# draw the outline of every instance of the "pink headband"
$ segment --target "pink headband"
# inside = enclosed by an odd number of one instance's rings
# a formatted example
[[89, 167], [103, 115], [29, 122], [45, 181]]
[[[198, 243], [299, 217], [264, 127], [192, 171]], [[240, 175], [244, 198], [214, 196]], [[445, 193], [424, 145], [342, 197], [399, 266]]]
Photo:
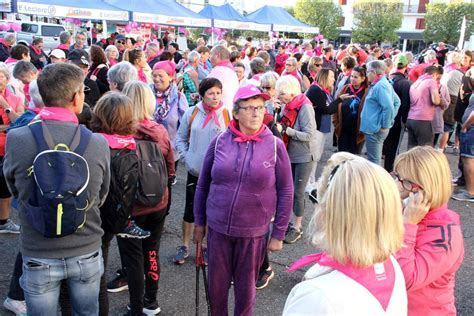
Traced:
[[153, 70], [157, 70], [161, 69], [165, 71], [169, 76], [174, 77], [176, 68], [176, 66], [173, 62], [166, 60], [167, 61], [162, 61], [158, 62], [154, 65]]

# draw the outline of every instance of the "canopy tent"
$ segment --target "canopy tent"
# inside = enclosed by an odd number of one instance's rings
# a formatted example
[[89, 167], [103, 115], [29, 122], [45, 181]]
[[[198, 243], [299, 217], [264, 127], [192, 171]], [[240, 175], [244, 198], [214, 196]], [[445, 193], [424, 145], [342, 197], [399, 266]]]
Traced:
[[246, 18], [251, 21], [257, 23], [268, 24], [272, 24], [272, 31], [292, 32], [303, 33], [310, 33], [315, 34], [319, 33], [319, 28], [310, 26], [296, 19], [283, 8], [279, 7], [271, 6], [266, 5], [259, 9], [247, 15]]
[[243, 16], [237, 11], [229, 4], [225, 4], [220, 6], [208, 5], [198, 13], [202, 16], [211, 19], [213, 27], [228, 29], [253, 30], [262, 31], [266, 32], [270, 31], [271, 25], [260, 24], [252, 22]]
[[129, 13], [125, 10], [121, 10], [101, 1], [91, 0], [70, 1], [66, 0], [19, 0], [16, 7], [18, 13], [51, 17], [60, 17], [93, 20], [125, 21], [129, 21]]
[[137, 22], [152, 23], [180, 26], [201, 27], [211, 27], [211, 20], [203, 17], [172, 0], [141, 0], [137, 1], [123, 0], [105, 0], [103, 1], [115, 7], [132, 12], [132, 20]]

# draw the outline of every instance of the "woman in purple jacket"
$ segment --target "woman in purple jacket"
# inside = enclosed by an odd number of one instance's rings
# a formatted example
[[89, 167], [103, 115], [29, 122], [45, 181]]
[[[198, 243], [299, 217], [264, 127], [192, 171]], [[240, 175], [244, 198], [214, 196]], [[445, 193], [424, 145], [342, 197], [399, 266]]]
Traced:
[[[234, 281], [235, 306], [234, 315], [251, 315], [255, 301], [255, 283], [266, 251], [277, 251], [281, 250], [293, 203], [293, 185], [290, 162], [284, 143], [279, 139], [273, 136], [271, 132], [263, 123], [265, 102], [270, 97], [252, 84], [239, 88], [235, 96], [233, 112], [235, 120], [230, 122], [228, 130], [215, 138], [208, 148], [201, 171], [195, 194], [194, 211], [195, 220], [194, 243], [201, 243], [208, 227], [208, 248], [209, 291], [212, 315], [227, 315], [228, 311], [227, 301], [231, 281]], [[270, 240], [267, 244], [267, 235], [272, 216], [275, 216]]]

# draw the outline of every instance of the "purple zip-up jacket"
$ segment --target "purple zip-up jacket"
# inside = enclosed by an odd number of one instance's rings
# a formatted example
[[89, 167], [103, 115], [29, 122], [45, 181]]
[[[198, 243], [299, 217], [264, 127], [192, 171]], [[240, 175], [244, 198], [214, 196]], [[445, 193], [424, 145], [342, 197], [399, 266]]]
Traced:
[[201, 226], [207, 225], [216, 232], [234, 237], [258, 237], [267, 234], [272, 217], [276, 216], [273, 225], [272, 237], [283, 241], [288, 224], [293, 204], [293, 184], [290, 161], [284, 143], [279, 139], [274, 137], [270, 129], [266, 128], [259, 136], [262, 141], [238, 142], [234, 141], [235, 136], [229, 129], [212, 140], [208, 148], [199, 177], [194, 202], [194, 208], [195, 224]]

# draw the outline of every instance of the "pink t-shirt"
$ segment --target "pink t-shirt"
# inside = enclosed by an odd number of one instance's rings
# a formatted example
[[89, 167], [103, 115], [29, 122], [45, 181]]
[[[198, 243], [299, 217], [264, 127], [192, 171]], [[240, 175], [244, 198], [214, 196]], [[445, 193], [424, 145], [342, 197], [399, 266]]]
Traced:
[[434, 116], [435, 108], [432, 102], [431, 97], [431, 93], [438, 90], [438, 85], [436, 81], [430, 77], [427, 78], [423, 76], [413, 84], [410, 89], [410, 109], [408, 115], [408, 119], [415, 120], [428, 121], [432, 121]]

